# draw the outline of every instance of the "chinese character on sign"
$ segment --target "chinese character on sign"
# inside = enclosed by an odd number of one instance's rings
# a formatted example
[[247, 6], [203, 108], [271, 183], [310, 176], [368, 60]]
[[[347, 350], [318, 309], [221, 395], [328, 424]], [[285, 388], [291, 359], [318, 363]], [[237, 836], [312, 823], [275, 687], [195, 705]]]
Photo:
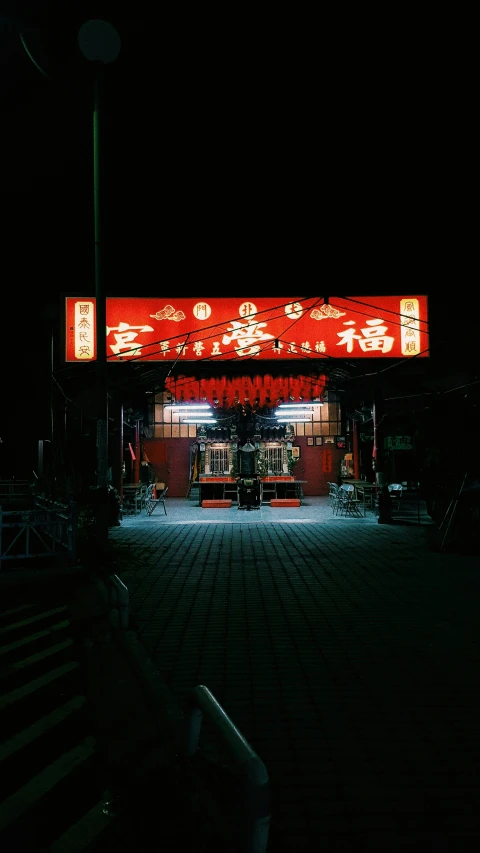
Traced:
[[112, 352], [118, 355], [123, 351], [126, 351], [133, 355], [140, 355], [142, 344], [139, 343], [132, 346], [132, 342], [138, 337], [139, 332], [147, 332], [154, 331], [153, 327], [148, 325], [132, 326], [128, 323], [120, 322], [118, 327], [107, 327], [107, 337], [113, 331], [116, 342], [114, 345], [109, 345]]
[[273, 339], [273, 335], [260, 331], [264, 327], [268, 324], [264, 323], [251, 323], [243, 324], [237, 321], [232, 321], [231, 325], [234, 329], [228, 329], [231, 333], [231, 335], [224, 334], [222, 342], [225, 347], [233, 341], [237, 341], [240, 345], [235, 347], [237, 354], [243, 356], [253, 356], [258, 354], [260, 350], [259, 342]]
[[285, 313], [289, 318], [296, 319], [300, 319], [303, 313], [303, 309], [301, 304], [297, 302], [293, 303], [289, 303], [285, 308]]
[[386, 436], [384, 440], [384, 445], [385, 449], [400, 450], [409, 450], [413, 449], [412, 440], [410, 436]]
[[[354, 340], [358, 340], [360, 348], [365, 352], [374, 351], [379, 351], [386, 353], [391, 351], [394, 341], [394, 337], [386, 335], [388, 327], [384, 325], [382, 319], [366, 320], [366, 328], [361, 328], [362, 335], [356, 334], [355, 328], [349, 328], [343, 332], [337, 333], [341, 340], [336, 344], [346, 346], [349, 353], [353, 352], [354, 346]], [[348, 321], [343, 325], [354, 327], [355, 325], [354, 321]]]
[[419, 305], [418, 299], [408, 298], [400, 299], [401, 348], [402, 355], [416, 355], [420, 353], [420, 346]]
[[193, 313], [196, 318], [200, 320], [205, 320], [209, 318], [211, 314], [211, 307], [208, 303], [204, 303], [200, 302], [195, 305], [193, 309]]
[[329, 448], [325, 448], [322, 455], [322, 471], [325, 473], [331, 473], [333, 468], [333, 459], [332, 450]]
[[251, 302], [245, 302], [240, 305], [239, 312], [239, 316], [244, 318], [253, 316], [257, 313], [257, 309], [256, 305]]
[[94, 335], [94, 307], [92, 302], [76, 302], [74, 312], [74, 325], [75, 357], [82, 360], [89, 360], [95, 358]]

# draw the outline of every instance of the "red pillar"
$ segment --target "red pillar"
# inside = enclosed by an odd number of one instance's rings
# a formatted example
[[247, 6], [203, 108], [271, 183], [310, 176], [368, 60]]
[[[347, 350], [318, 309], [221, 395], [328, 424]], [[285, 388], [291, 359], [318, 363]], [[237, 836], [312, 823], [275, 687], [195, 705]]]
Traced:
[[133, 471], [133, 483], [137, 485], [140, 481], [140, 422], [137, 420], [135, 423], [135, 440], [134, 451], [135, 457]]

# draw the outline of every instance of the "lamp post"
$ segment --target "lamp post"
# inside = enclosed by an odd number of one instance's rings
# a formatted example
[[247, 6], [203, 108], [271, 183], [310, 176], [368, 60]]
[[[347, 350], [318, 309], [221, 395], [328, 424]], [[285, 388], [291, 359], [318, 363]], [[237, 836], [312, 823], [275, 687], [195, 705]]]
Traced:
[[[96, 445], [97, 497], [96, 527], [99, 547], [105, 547], [108, 541], [108, 393], [106, 363], [106, 306], [102, 275], [101, 252], [101, 194], [100, 190], [101, 160], [101, 131], [103, 66], [116, 61], [120, 51], [120, 38], [115, 28], [108, 22], [98, 19], [90, 19], [80, 27], [77, 36], [78, 46], [83, 56], [94, 65], [93, 151], [94, 179], [95, 284], [96, 296], [96, 356], [97, 378], [97, 441]], [[20, 32], [20, 39], [27, 54], [38, 70], [48, 79], [48, 74], [36, 60], [28, 47], [24, 33]], [[53, 443], [53, 408], [51, 403], [52, 434], [51, 439]], [[53, 371], [53, 336], [52, 338], [52, 373]]]
[[106, 346], [106, 297], [103, 279], [102, 256], [102, 196], [101, 191], [102, 157], [103, 81], [105, 65], [115, 61], [120, 51], [120, 38], [114, 27], [108, 22], [96, 18], [83, 23], [78, 32], [78, 45], [84, 57], [94, 65], [93, 99], [93, 164], [94, 220], [95, 277], [96, 313], [96, 348], [97, 404], [96, 464], [97, 477], [96, 488], [96, 530], [98, 547], [102, 550], [106, 547], [108, 540], [108, 396]]

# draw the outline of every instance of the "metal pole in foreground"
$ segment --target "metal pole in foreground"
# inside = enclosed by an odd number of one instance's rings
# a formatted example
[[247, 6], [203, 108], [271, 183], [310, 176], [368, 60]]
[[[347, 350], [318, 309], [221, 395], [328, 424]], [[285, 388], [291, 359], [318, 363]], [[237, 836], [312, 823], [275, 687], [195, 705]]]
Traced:
[[94, 86], [93, 133], [94, 198], [95, 280], [96, 304], [96, 355], [97, 377], [97, 421], [96, 454], [97, 484], [96, 493], [96, 522], [97, 544], [101, 552], [106, 548], [108, 541], [108, 396], [106, 346], [106, 300], [103, 282], [101, 232], [102, 221], [101, 190], [103, 73], [103, 66], [114, 61], [118, 56], [120, 49], [120, 38], [114, 27], [108, 22], [92, 18], [80, 27], [78, 34], [79, 48], [86, 59], [95, 64]]
[[97, 480], [96, 485], [96, 525], [97, 543], [100, 548], [105, 547], [108, 541], [108, 394], [106, 348], [106, 300], [102, 272], [102, 253], [101, 232], [102, 218], [101, 195], [102, 100], [103, 90], [103, 66], [97, 62], [94, 81], [93, 140], [94, 194], [95, 283], [96, 305], [96, 357], [97, 379], [97, 414], [96, 459]]

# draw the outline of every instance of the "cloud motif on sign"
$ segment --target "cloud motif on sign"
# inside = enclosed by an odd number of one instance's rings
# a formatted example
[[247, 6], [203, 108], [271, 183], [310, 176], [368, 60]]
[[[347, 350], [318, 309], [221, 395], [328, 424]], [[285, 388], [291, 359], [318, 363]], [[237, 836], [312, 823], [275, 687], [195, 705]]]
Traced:
[[313, 309], [310, 315], [312, 319], [318, 320], [322, 320], [326, 318], [337, 318], [343, 316], [345, 316], [346, 312], [341, 312], [329, 304], [324, 304], [318, 309]]
[[166, 305], [164, 308], [158, 311], [154, 314], [148, 315], [152, 318], [159, 320], [168, 319], [177, 322], [184, 320], [186, 316], [183, 311], [177, 311], [170, 305]]

